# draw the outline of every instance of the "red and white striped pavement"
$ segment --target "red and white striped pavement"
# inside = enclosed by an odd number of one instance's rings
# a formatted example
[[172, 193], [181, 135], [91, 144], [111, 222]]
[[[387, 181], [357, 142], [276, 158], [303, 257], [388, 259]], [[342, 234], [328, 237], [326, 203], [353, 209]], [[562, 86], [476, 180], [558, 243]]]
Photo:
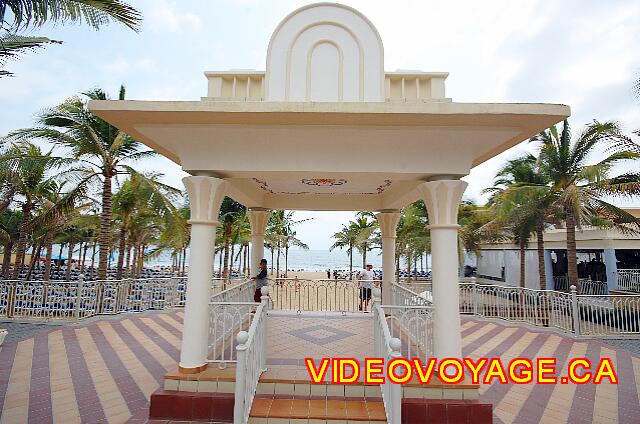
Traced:
[[[146, 422], [149, 395], [161, 385], [164, 372], [178, 361], [183, 315], [181, 311], [124, 315], [72, 326], [58, 327], [18, 342], [7, 342], [0, 350], [0, 423], [71, 423], [75, 422], [100, 423]], [[638, 396], [640, 385], [640, 357], [625, 350], [609, 347], [597, 341], [575, 339], [553, 332], [495, 321], [487, 321], [464, 317], [462, 329], [464, 355], [472, 357], [498, 357], [506, 361], [516, 357], [557, 357], [559, 370], [572, 357], [586, 356], [595, 364], [600, 357], [610, 357], [618, 371], [619, 385], [611, 385], [606, 381], [599, 385], [508, 385], [494, 384], [481, 386], [481, 401], [493, 403], [495, 423], [640, 423], [640, 405]], [[333, 320], [332, 325], [339, 325], [339, 320]]]

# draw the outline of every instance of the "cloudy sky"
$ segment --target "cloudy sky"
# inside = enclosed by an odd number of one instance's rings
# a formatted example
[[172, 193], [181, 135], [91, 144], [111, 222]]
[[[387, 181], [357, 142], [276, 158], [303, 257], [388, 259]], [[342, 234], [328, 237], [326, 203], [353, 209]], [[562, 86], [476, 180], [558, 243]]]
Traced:
[[[577, 129], [592, 120], [619, 120], [626, 130], [640, 128], [640, 106], [631, 95], [632, 82], [640, 73], [640, 2], [629, 0], [565, 0], [561, 1], [509, 0], [468, 1], [454, 0], [443, 2], [420, 0], [344, 0], [347, 4], [363, 12], [377, 27], [385, 44], [385, 70], [410, 69], [451, 72], [447, 82], [447, 96], [458, 102], [543, 102], [568, 104], [572, 110], [572, 126]], [[268, 39], [280, 20], [294, 9], [311, 2], [290, 0], [130, 0], [131, 4], [141, 10], [145, 19], [139, 35], [114, 23], [98, 32], [83, 26], [45, 28], [40, 33], [65, 42], [8, 64], [17, 77], [0, 79], [0, 134], [30, 125], [36, 112], [41, 108], [58, 103], [73, 94], [95, 87], [101, 87], [116, 96], [120, 83], [126, 84], [128, 99], [161, 100], [196, 100], [206, 94], [205, 70], [264, 69]], [[314, 216], [314, 220], [302, 225], [297, 233], [315, 249], [325, 249], [331, 244], [330, 235], [352, 216], [348, 213], [300, 213], [299, 217]], [[467, 197], [482, 202], [481, 190], [489, 185], [495, 171], [504, 160], [533, 147], [524, 143], [472, 170]], [[180, 187], [181, 169], [173, 163], [160, 159], [141, 166], [147, 169], [162, 169], [168, 182]]]

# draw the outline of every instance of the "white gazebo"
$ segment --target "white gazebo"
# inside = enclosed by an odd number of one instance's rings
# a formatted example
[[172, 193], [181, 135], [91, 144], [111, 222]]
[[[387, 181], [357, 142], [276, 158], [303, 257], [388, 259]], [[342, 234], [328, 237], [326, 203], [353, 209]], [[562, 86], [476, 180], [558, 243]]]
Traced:
[[462, 357], [458, 303], [457, 208], [467, 184], [460, 179], [478, 165], [569, 116], [569, 106], [550, 104], [455, 103], [445, 95], [446, 72], [385, 72], [383, 43], [374, 25], [358, 11], [340, 4], [320, 3], [300, 8], [286, 17], [275, 30], [267, 48], [266, 71], [205, 72], [209, 93], [199, 101], [92, 101], [89, 106], [93, 112], [181, 166], [191, 176], [184, 178], [191, 205], [191, 255], [180, 364], [182, 372], [198, 372], [207, 366], [208, 305], [215, 233], [220, 205], [226, 194], [249, 208], [252, 232], [252, 270], [263, 255], [264, 233], [269, 209], [377, 211], [383, 240], [383, 304], [395, 274], [395, 241], [398, 209], [423, 198], [429, 213], [432, 248], [434, 323], [434, 348], [437, 357]]

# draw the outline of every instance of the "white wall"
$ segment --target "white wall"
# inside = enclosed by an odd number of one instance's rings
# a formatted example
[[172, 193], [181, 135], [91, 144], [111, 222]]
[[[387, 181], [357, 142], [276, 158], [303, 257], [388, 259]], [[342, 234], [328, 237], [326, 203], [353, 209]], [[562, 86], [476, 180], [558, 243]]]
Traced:
[[266, 71], [266, 100], [273, 101], [384, 101], [384, 81], [383, 46], [377, 30], [367, 18], [354, 9], [341, 5], [319, 4], [304, 7], [287, 16], [274, 32], [268, 48]]
[[[513, 250], [506, 249], [502, 250], [483, 250], [478, 257], [478, 274], [500, 278], [501, 274], [501, 267], [505, 266], [505, 285], [514, 286], [519, 286], [520, 272], [520, 263], [519, 250]], [[525, 287], [535, 289], [539, 289], [538, 256], [536, 250], [532, 249], [528, 249], [525, 253]]]

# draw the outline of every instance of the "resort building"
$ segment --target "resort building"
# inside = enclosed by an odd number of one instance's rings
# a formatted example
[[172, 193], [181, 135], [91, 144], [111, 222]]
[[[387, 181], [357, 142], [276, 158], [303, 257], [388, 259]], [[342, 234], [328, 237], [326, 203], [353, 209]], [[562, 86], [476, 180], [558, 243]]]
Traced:
[[[585, 294], [602, 294], [620, 292], [640, 293], [640, 238], [636, 235], [623, 233], [614, 229], [584, 228], [576, 230], [578, 272], [581, 283], [581, 292]], [[503, 283], [508, 286], [520, 286], [520, 248], [508, 241], [497, 243], [483, 244], [477, 257], [477, 276], [483, 278]], [[568, 291], [566, 245], [566, 229], [547, 229], [544, 233], [544, 260], [546, 289]], [[534, 236], [525, 248], [525, 287], [532, 289], [540, 289], [537, 244]], [[640, 208], [624, 208], [633, 216], [640, 217]]]
[[[450, 404], [453, 397], [468, 416], [479, 407], [475, 422], [490, 422], [491, 414], [477, 404], [478, 385], [382, 386], [326, 384], [313, 388], [300, 370], [303, 356], [341, 355], [362, 359], [370, 354], [389, 358], [403, 354], [443, 358], [463, 356], [458, 282], [457, 209], [467, 184], [460, 180], [474, 167], [571, 115], [568, 106], [551, 104], [457, 103], [445, 94], [446, 72], [385, 71], [383, 42], [374, 25], [357, 10], [338, 4], [318, 3], [295, 10], [277, 26], [268, 45], [265, 71], [205, 71], [209, 91], [199, 101], [91, 101], [90, 110], [181, 166], [190, 176], [183, 179], [191, 205], [191, 251], [179, 365], [165, 377], [165, 386], [151, 397], [151, 416], [170, 419], [192, 418], [193, 409], [179, 407], [193, 401], [217, 405], [201, 418], [228, 419], [230, 412], [235, 422], [286, 422], [301, 415], [293, 409], [263, 412], [255, 394], [285, 394], [309, 400], [307, 407], [312, 409], [315, 401], [336, 395], [362, 399], [350, 407], [366, 409], [355, 421], [388, 422], [423, 422], [421, 415], [410, 421], [404, 407], [409, 404]], [[250, 208], [253, 273], [263, 255], [265, 225], [270, 209], [376, 211], [382, 234], [383, 273], [381, 299], [374, 289], [375, 313], [350, 315], [351, 307], [328, 305], [338, 288], [318, 285], [305, 299], [322, 305], [327, 314], [317, 317], [300, 304], [282, 303], [267, 314], [267, 305], [278, 302], [283, 283], [270, 284], [271, 301], [264, 292], [261, 304], [252, 302], [252, 281], [211, 301], [213, 248], [219, 209], [225, 195]], [[429, 212], [432, 247], [432, 306], [411, 296], [402, 298], [402, 289], [395, 284], [395, 240], [400, 208], [422, 198]], [[422, 333], [410, 333], [408, 316], [432, 320]], [[267, 342], [278, 345], [287, 357], [270, 363], [265, 352]], [[324, 422], [345, 420], [328, 406], [316, 418]], [[326, 352], [322, 347], [325, 342], [344, 339], [343, 351]], [[296, 312], [313, 318], [313, 326], [296, 319]], [[300, 414], [313, 419], [309, 408]], [[347, 302], [342, 294], [335, 302]]]

